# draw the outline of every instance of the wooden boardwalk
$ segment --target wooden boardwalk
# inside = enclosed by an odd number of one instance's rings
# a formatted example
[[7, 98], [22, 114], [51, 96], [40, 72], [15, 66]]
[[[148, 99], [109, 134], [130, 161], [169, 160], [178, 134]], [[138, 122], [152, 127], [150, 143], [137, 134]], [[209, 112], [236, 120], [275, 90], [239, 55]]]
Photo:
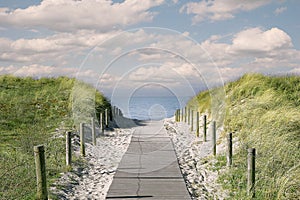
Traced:
[[112, 183], [108, 192], [107, 199], [150, 199], [148, 200], [157, 199], [182, 200], [191, 199], [191, 198], [188, 192], [179, 167], [173, 145], [164, 128], [162, 120], [155, 122], [145, 122], [144, 126], [137, 127], [127, 151], [124, 155], [120, 163]]

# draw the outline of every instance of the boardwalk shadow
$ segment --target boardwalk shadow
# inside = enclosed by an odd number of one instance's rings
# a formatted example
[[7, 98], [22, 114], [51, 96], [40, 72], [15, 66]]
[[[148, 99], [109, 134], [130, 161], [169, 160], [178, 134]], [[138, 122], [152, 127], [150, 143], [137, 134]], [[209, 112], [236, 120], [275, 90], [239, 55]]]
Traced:
[[122, 128], [131, 128], [141, 126], [145, 126], [147, 125], [147, 121], [140, 120], [136, 119], [132, 119], [120, 116], [116, 116], [113, 121], [113, 127]]

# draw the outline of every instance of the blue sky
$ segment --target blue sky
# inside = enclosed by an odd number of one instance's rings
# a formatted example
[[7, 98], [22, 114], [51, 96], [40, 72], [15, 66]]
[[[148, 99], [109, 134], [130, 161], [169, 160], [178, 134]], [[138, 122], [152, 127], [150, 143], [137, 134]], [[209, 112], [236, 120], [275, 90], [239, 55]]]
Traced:
[[135, 0], [117, 1], [95, 0], [9, 0], [0, 0], [0, 74], [13, 74], [19, 76], [45, 77], [62, 75], [79, 78], [97, 86], [106, 96], [132, 94], [137, 90], [143, 89], [144, 93], [150, 95], [167, 95], [166, 88], [178, 96], [192, 96], [200, 90], [206, 88], [210, 88], [241, 76], [246, 73], [253, 72], [268, 74], [300, 74], [300, 26], [299, 19], [300, 2], [296, 0], [228, 0], [185, 1], [173, 0]]

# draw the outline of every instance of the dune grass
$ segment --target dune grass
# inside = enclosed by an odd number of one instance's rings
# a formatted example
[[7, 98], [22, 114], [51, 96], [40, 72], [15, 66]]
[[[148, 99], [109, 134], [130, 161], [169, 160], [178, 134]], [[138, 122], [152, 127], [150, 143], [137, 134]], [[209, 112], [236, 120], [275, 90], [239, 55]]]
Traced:
[[[65, 166], [65, 140], [63, 136], [65, 131], [74, 129], [75, 125], [72, 119], [72, 104], [73, 88], [75, 83], [83, 85], [88, 90], [95, 91], [95, 89], [81, 82], [66, 77], [52, 78], [42, 78], [37, 80], [32, 78], [21, 78], [7, 75], [5, 76], [0, 76], [0, 199], [35, 199], [36, 187], [35, 167], [34, 163], [33, 148], [34, 145], [44, 144], [46, 149], [46, 165], [48, 184], [48, 188], [58, 176], [62, 172], [67, 170]], [[110, 106], [109, 102], [98, 92], [95, 93], [95, 105], [97, 114]]]
[[[224, 138], [227, 132], [233, 132], [233, 137], [237, 140], [233, 158], [233, 167], [221, 175], [219, 179], [223, 186], [230, 191], [230, 199], [248, 199], [246, 193], [247, 147], [256, 148], [257, 153], [256, 160], [256, 199], [298, 199], [300, 195], [300, 93], [300, 76], [271, 77], [265, 76], [258, 74], [247, 74], [234, 82], [226, 84], [225, 88], [226, 92], [226, 116], [224, 122], [224, 132], [221, 134]], [[199, 111], [209, 111], [211, 106], [209, 91], [206, 91], [201, 93], [192, 100], [190, 104], [197, 104]], [[225, 168], [225, 159], [217, 159], [224, 161], [220, 164]], [[226, 155], [218, 155], [222, 158]]]

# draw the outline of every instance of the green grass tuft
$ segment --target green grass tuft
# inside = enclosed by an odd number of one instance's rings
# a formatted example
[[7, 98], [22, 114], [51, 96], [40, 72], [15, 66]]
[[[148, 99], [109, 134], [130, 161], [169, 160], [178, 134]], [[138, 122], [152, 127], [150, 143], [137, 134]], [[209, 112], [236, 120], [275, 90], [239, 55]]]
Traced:
[[[90, 91], [94, 91], [95, 97], [95, 104], [91, 104], [96, 109], [96, 113], [102, 112], [106, 108], [110, 109], [110, 104], [100, 93], [95, 91], [95, 89], [88, 85], [66, 77], [52, 78], [43, 78], [36, 80], [32, 78], [23, 78], [5, 75], [0, 77], [0, 199], [35, 199], [36, 185], [35, 169], [33, 151], [33, 146], [41, 144], [45, 145], [48, 188], [60, 174], [62, 172], [68, 170], [65, 165], [65, 140], [63, 136], [66, 130], [72, 130], [75, 125], [72, 116], [72, 95], [74, 84], [78, 84]], [[59, 128], [59, 132], [55, 129]], [[90, 113], [91, 116], [95, 113]]]
[[[224, 131], [223, 136], [229, 132], [234, 132], [233, 137], [238, 139], [238, 146], [235, 150], [233, 159], [234, 165], [231, 169], [221, 176], [219, 181], [223, 183], [225, 189], [229, 189], [231, 195], [231, 199], [247, 199], [246, 190], [246, 169], [247, 148], [251, 147], [256, 148], [257, 152], [256, 163], [256, 193], [257, 199], [297, 199], [300, 195], [300, 100], [300, 76], [271, 77], [265, 76], [258, 74], [246, 74], [237, 81], [226, 84], [225, 88], [226, 92], [226, 116], [224, 122]], [[211, 104], [208, 91], [201, 93], [189, 103], [194, 103], [196, 98], [200, 111], [210, 110]]]

